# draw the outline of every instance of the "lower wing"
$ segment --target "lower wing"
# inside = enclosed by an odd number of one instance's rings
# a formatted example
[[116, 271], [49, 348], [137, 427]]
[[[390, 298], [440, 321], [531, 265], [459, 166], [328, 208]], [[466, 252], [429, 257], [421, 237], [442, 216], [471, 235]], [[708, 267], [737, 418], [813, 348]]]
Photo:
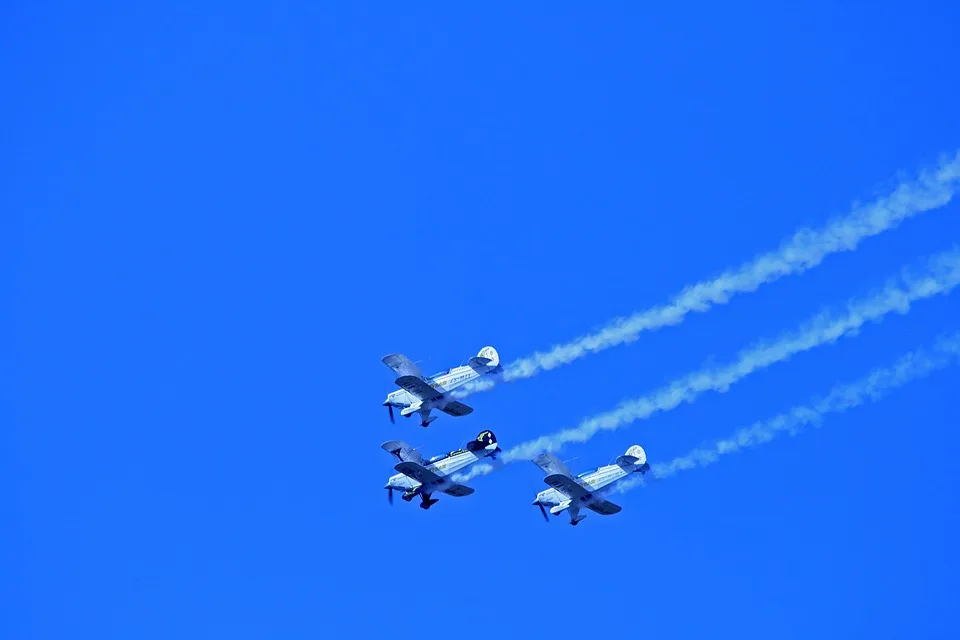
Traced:
[[442, 393], [433, 387], [421, 378], [408, 375], [397, 377], [395, 383], [422, 401], [438, 399], [442, 397]]
[[473, 408], [458, 401], [450, 401], [441, 410], [451, 416], [462, 416], [470, 414], [473, 410]]
[[474, 493], [474, 489], [464, 485], [458, 484], [454, 484], [442, 490], [442, 492], [448, 495], [456, 497], [463, 497]]
[[581, 485], [574, 479], [566, 475], [560, 474], [551, 474], [544, 478], [545, 483], [574, 500], [583, 501], [589, 499], [591, 496], [591, 492]]
[[587, 505], [588, 508], [597, 513], [603, 515], [612, 515], [618, 513], [623, 509], [620, 506], [606, 500], [598, 500]]
[[434, 487], [438, 487], [444, 483], [444, 479], [432, 471], [412, 461], [405, 461], [394, 466], [395, 470], [429, 488]]

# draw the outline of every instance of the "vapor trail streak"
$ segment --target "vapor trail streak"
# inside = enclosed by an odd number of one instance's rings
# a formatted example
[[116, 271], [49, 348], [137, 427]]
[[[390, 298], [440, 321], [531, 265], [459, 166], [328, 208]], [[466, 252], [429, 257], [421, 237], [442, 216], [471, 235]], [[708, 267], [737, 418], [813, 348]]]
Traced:
[[[919, 349], [905, 355], [891, 366], [876, 369], [865, 377], [852, 383], [835, 386], [827, 395], [804, 406], [798, 406], [769, 420], [758, 422], [749, 427], [740, 429], [731, 435], [695, 449], [666, 463], [652, 464], [651, 475], [656, 479], [668, 478], [682, 471], [712, 465], [723, 456], [765, 443], [785, 433], [792, 436], [808, 425], [818, 426], [825, 415], [844, 412], [868, 402], [876, 402], [898, 388], [955, 363], [960, 357], [960, 332], [940, 339], [932, 349]], [[621, 493], [644, 483], [642, 477], [627, 479], [617, 487], [617, 492]]]
[[[550, 370], [573, 362], [583, 357], [621, 344], [635, 341], [641, 333], [680, 323], [691, 312], [705, 312], [715, 305], [727, 303], [734, 295], [754, 291], [760, 286], [790, 275], [802, 273], [818, 265], [830, 254], [855, 250], [861, 241], [894, 228], [906, 219], [943, 206], [950, 202], [960, 184], [960, 151], [951, 158], [945, 158], [936, 169], [921, 173], [917, 180], [903, 182], [891, 193], [869, 204], [856, 206], [852, 212], [830, 222], [818, 229], [802, 229], [783, 242], [778, 249], [760, 255], [737, 268], [687, 287], [666, 304], [638, 312], [630, 316], [618, 318], [596, 332], [507, 364], [501, 379], [507, 382], [533, 377], [543, 370]], [[487, 378], [466, 387], [454, 395], [460, 398], [492, 388], [497, 383]]]
[[[705, 391], [726, 392], [730, 386], [754, 372], [783, 361], [796, 354], [810, 350], [856, 332], [867, 322], [878, 321], [891, 312], [907, 314], [913, 302], [949, 292], [960, 283], [960, 249], [954, 249], [928, 258], [922, 270], [904, 269], [898, 277], [891, 280], [880, 292], [865, 298], [849, 300], [843, 313], [827, 311], [819, 314], [795, 331], [786, 333], [771, 342], [761, 342], [741, 352], [734, 362], [721, 367], [709, 367], [683, 377], [647, 395], [623, 403], [615, 409], [583, 420], [578, 426], [532, 440], [505, 451], [501, 458], [503, 463], [529, 459], [544, 451], [554, 451], [569, 443], [587, 441], [598, 432], [618, 429], [635, 421], [645, 419], [656, 413], [673, 409], [685, 402], [691, 402]], [[477, 465], [464, 480], [489, 473], [495, 468], [489, 465]]]

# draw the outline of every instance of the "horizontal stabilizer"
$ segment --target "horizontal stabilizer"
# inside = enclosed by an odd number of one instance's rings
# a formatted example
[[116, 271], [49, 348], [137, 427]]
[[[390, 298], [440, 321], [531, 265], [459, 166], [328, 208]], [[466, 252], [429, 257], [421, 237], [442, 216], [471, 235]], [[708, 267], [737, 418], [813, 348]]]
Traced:
[[421, 455], [413, 447], [402, 441], [395, 440], [383, 443], [381, 447], [390, 454], [394, 455], [402, 462], [412, 462], [420, 464], [422, 459]]
[[464, 416], [470, 414], [473, 410], [473, 408], [465, 404], [458, 401], [451, 401], [446, 404], [441, 410], [451, 416]]
[[475, 490], [467, 486], [459, 484], [454, 484], [442, 490], [445, 494], [456, 497], [463, 497], [472, 494]]
[[640, 461], [639, 458], [627, 455], [620, 455], [616, 460], [616, 464], [621, 467], [630, 467], [639, 464]]
[[469, 366], [473, 369], [483, 371], [489, 367], [492, 360], [488, 358], [478, 357], [471, 357], [468, 362], [468, 366]]

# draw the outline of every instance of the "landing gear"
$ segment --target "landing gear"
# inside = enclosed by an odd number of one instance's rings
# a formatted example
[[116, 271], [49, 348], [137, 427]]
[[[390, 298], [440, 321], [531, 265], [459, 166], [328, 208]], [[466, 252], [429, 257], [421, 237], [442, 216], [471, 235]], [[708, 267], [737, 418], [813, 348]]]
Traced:
[[421, 493], [421, 502], [420, 507], [426, 510], [430, 508], [434, 504], [438, 502], [438, 499], [431, 499], [428, 494]]
[[416, 494], [412, 494], [408, 492], [406, 492], [401, 496], [404, 501], [409, 502], [414, 498]]

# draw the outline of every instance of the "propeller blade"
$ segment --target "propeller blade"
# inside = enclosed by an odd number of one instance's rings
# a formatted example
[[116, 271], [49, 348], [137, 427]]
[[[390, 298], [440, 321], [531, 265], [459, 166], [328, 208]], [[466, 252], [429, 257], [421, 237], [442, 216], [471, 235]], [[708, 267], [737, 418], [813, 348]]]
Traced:
[[388, 486], [390, 487], [387, 487], [388, 495], [388, 501], [391, 506], [393, 503], [393, 490], [392, 486]]
[[536, 503], [540, 510], [545, 520], [549, 523], [549, 518], [543, 504], [542, 504], [538, 502]]
[[390, 420], [392, 424], [395, 424], [395, 420], [394, 413], [392, 405], [387, 405], [389, 414]]

